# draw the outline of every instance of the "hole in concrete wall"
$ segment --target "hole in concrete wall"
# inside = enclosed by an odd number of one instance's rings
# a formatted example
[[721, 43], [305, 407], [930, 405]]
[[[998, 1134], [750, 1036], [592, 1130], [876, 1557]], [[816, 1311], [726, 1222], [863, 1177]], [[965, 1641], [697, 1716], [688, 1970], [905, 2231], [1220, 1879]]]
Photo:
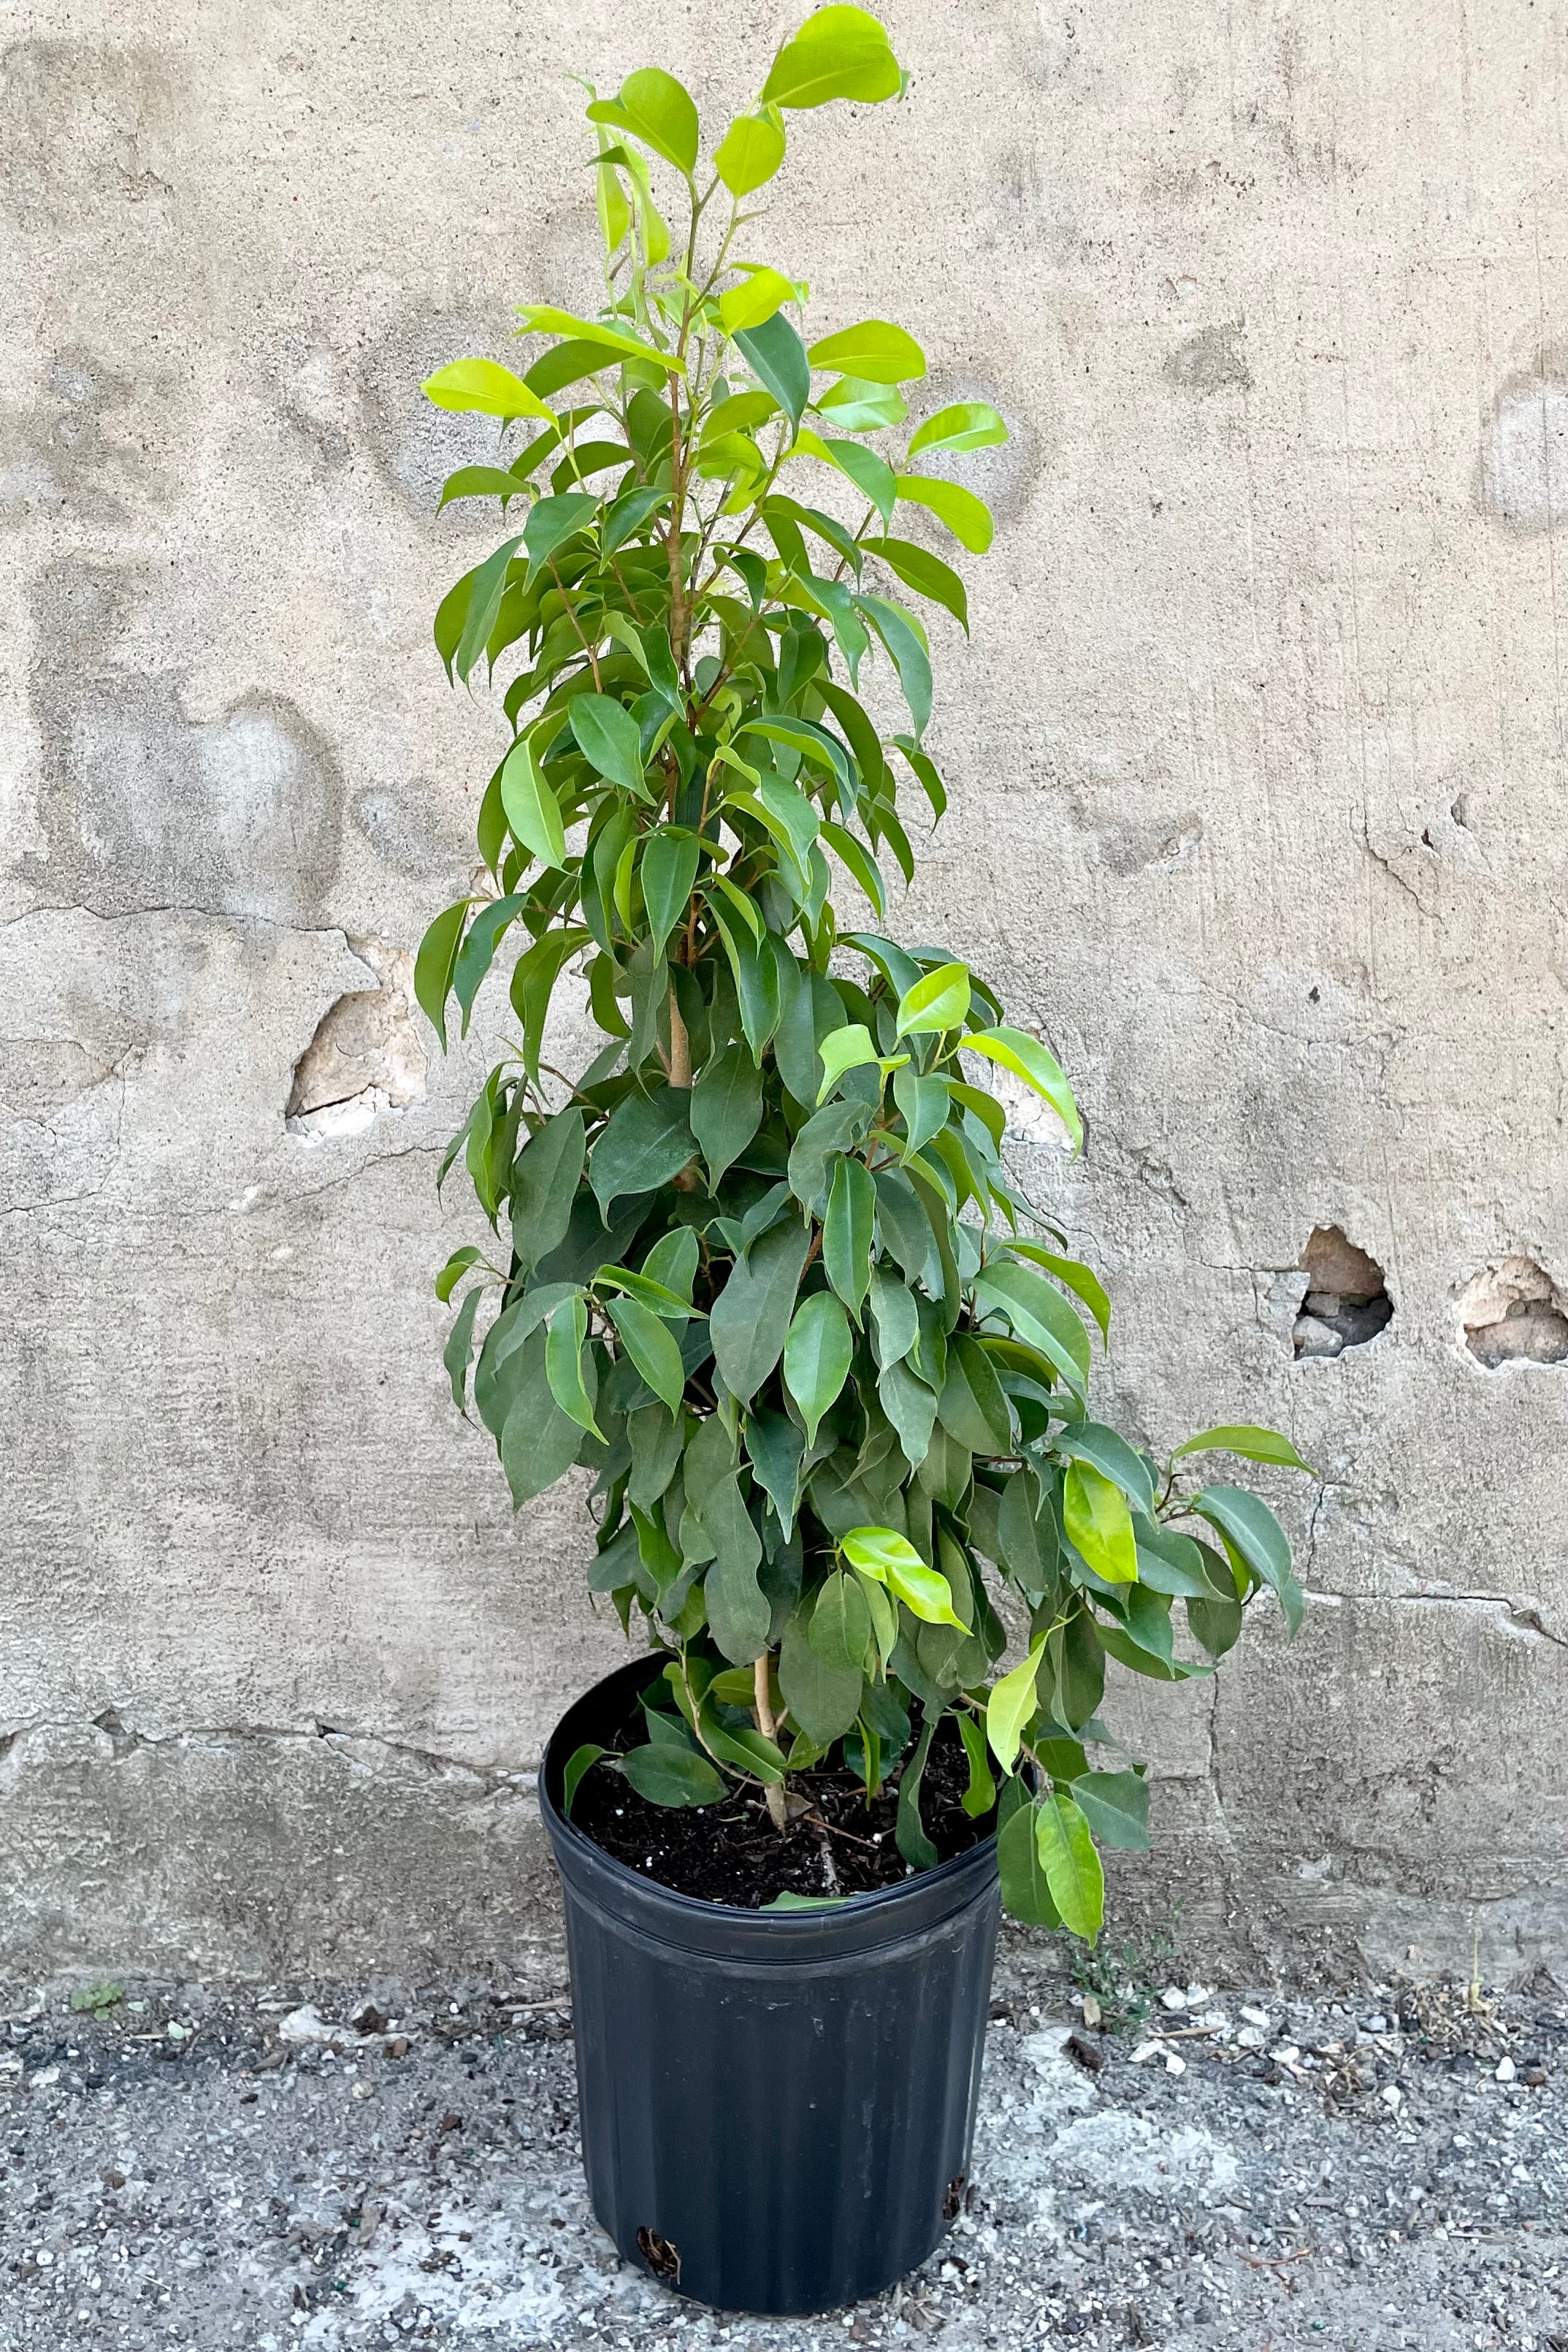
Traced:
[[1517, 1254], [1475, 1276], [1461, 1291], [1458, 1301], [1468, 1349], [1490, 1370], [1509, 1363], [1557, 1364], [1568, 1361], [1568, 1300], [1539, 1263]]
[[328, 1011], [297, 1065], [285, 1116], [289, 1131], [315, 1143], [363, 1133], [382, 1113], [404, 1108], [423, 1097], [428, 1066], [414, 1024], [413, 955], [379, 940], [356, 938], [349, 940], [350, 950], [377, 975], [379, 987], [341, 996]]
[[1308, 1287], [1293, 1328], [1293, 1351], [1296, 1359], [1330, 1359], [1372, 1339], [1391, 1322], [1395, 1309], [1386, 1291], [1382, 1268], [1337, 1227], [1318, 1228], [1313, 1231], [1299, 1263], [1308, 1275]]

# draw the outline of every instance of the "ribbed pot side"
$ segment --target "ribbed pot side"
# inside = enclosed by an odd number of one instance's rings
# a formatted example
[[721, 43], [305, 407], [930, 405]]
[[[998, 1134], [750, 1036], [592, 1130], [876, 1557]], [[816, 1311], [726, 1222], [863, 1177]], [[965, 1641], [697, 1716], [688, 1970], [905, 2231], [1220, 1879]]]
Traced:
[[852, 2303], [885, 2288], [930, 2253], [959, 2207], [968, 2168], [999, 1904], [992, 1842], [893, 1888], [821, 1911], [766, 1914], [692, 1899], [642, 1879], [571, 1827], [559, 1811], [565, 1762], [583, 1741], [605, 1738], [659, 1663], [644, 1657], [620, 1670], [576, 1702], [553, 1734], [540, 1775], [540, 1802], [564, 1884], [582, 2140], [593, 2210], [624, 2257], [708, 2305], [761, 2315], [803, 2314]]

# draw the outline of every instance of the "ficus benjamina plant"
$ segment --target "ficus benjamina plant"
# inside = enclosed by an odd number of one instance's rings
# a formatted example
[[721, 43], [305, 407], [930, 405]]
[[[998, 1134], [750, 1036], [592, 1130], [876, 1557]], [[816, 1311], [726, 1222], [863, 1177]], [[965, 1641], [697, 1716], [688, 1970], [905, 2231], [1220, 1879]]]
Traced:
[[[897, 98], [904, 79], [882, 26], [856, 6], [824, 6], [779, 48], [753, 108], [728, 125], [706, 164], [697, 108], [678, 79], [649, 68], [588, 106], [606, 291], [593, 316], [522, 306], [520, 372], [478, 356], [440, 370], [423, 388], [436, 405], [497, 419], [496, 460], [454, 473], [441, 500], [497, 499], [507, 535], [440, 603], [434, 637], [450, 677], [469, 684], [507, 662], [510, 740], [482, 798], [475, 886], [434, 921], [417, 954], [417, 998], [446, 1045], [507, 943], [517, 1044], [489, 1074], [441, 1171], [462, 1160], [497, 1241], [457, 1250], [436, 1284], [458, 1306], [445, 1357], [455, 1399], [491, 1433], [517, 1507], [584, 1465], [600, 1503], [591, 1589], [646, 1624], [669, 1660], [643, 1707], [648, 1738], [621, 1758], [581, 1749], [567, 1776], [613, 1769], [653, 1804], [700, 1808], [748, 1790], [787, 1832], [814, 1767], [852, 1771], [871, 1796], [896, 1783], [898, 1849], [914, 1870], [936, 1861], [918, 1801], [933, 1736], [950, 1715], [967, 1757], [969, 1814], [998, 1814], [1004, 1899], [1014, 1915], [1094, 1937], [1103, 1916], [1101, 1847], [1147, 1844], [1147, 1789], [1098, 1721], [1107, 1661], [1166, 1683], [1208, 1675], [1265, 1587], [1293, 1630], [1302, 1605], [1281, 1528], [1253, 1493], [1186, 1476], [1205, 1453], [1304, 1468], [1286, 1438], [1253, 1426], [1207, 1429], [1160, 1465], [1089, 1412], [1092, 1347], [1110, 1322], [1103, 1285], [1010, 1179], [994, 1072], [1043, 1100], [1078, 1147], [1081, 1118], [1059, 1063], [960, 957], [887, 935], [889, 866], [911, 878], [910, 792], [939, 820], [946, 794], [925, 740], [934, 704], [928, 617], [968, 627], [962, 576], [927, 544], [932, 524], [975, 556], [993, 536], [982, 499], [932, 462], [1005, 440], [1003, 417], [979, 401], [945, 406], [905, 429], [925, 359], [904, 327], [873, 317], [810, 339], [801, 280], [756, 256], [757, 193], [783, 163], [790, 111]], [[550, 1003], [569, 966], [583, 973], [604, 1049], [574, 1078], [540, 1060]], [[841, 927], [844, 877], [870, 912], [868, 928]], [[1028, 1633], [1009, 1671], [1004, 1613]]]

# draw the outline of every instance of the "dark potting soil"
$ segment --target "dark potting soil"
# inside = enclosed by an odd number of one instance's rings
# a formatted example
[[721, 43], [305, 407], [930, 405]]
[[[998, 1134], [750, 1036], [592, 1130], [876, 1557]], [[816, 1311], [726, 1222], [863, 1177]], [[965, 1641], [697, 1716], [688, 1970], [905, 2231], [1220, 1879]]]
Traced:
[[[737, 1790], [729, 1799], [701, 1808], [666, 1808], [649, 1803], [617, 1772], [596, 1765], [580, 1780], [572, 1808], [572, 1824], [621, 1863], [675, 1892], [737, 1907], [759, 1908], [785, 1892], [815, 1896], [867, 1893], [901, 1884], [911, 1873], [895, 1843], [896, 1779], [868, 1801], [863, 1785], [851, 1771], [823, 1768], [793, 1776], [789, 1785], [810, 1806], [782, 1834], [773, 1826], [759, 1792]], [[944, 1862], [992, 1834], [995, 1813], [973, 1821], [960, 1808], [969, 1774], [961, 1742], [950, 1719], [937, 1730], [922, 1780], [919, 1807], [923, 1826]], [[615, 1739], [618, 1749], [641, 1744], [641, 1722]]]

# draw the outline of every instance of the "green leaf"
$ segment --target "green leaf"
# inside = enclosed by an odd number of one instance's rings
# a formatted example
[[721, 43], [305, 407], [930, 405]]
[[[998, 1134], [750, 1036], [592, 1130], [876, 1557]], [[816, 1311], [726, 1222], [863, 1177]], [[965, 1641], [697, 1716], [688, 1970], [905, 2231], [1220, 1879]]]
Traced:
[[964, 1811], [970, 1819], [981, 1819], [997, 1802], [996, 1782], [988, 1759], [985, 1730], [977, 1717], [961, 1709], [956, 1717], [968, 1767], [968, 1783], [961, 1802]]
[[784, 157], [787, 137], [776, 115], [770, 110], [738, 117], [730, 124], [713, 158], [714, 166], [725, 186], [736, 196], [747, 195], [773, 177]]
[[1001, 444], [1009, 438], [1009, 429], [997, 410], [984, 403], [963, 403], [946, 406], [922, 423], [910, 440], [907, 455], [910, 459], [926, 450], [942, 449], [956, 452]]
[[548, 1323], [545, 1360], [548, 1381], [558, 1406], [583, 1429], [602, 1443], [604, 1436], [594, 1417], [595, 1398], [590, 1393], [588, 1382], [593, 1380], [592, 1360], [583, 1350], [588, 1328], [587, 1308], [582, 1297], [575, 1295], [556, 1310]]
[[738, 1043], [727, 1046], [701, 1070], [691, 1091], [691, 1129], [708, 1166], [710, 1191], [716, 1191], [722, 1175], [756, 1135], [762, 1118], [762, 1077], [747, 1045]]
[[790, 1912], [811, 1911], [836, 1906], [851, 1898], [841, 1895], [808, 1895], [787, 1890], [758, 1907], [764, 1912]]
[[851, 1024], [831, 1033], [817, 1049], [825, 1074], [816, 1097], [817, 1107], [821, 1106], [847, 1070], [877, 1063], [878, 1055], [868, 1030], [861, 1024]]
[[439, 512], [448, 504], [467, 498], [482, 496], [500, 498], [503, 502], [524, 492], [528, 487], [524, 478], [511, 470], [490, 466], [471, 466], [455, 470], [444, 482], [438, 506]]
[[444, 910], [426, 929], [416, 955], [413, 983], [416, 1001], [437, 1033], [444, 1053], [446, 1043], [444, 1005], [451, 990], [465, 919], [473, 901], [465, 898]]
[[767, 1649], [771, 1627], [771, 1606], [759, 1587], [757, 1571], [761, 1557], [761, 1544], [733, 1472], [720, 1478], [702, 1500], [700, 1517], [717, 1555], [703, 1583], [710, 1629], [723, 1654], [734, 1664], [750, 1664]]
[[882, 560], [905, 585], [948, 610], [967, 633], [969, 627], [966, 587], [960, 576], [942, 560], [916, 543], [896, 537], [879, 537], [861, 541], [865, 551]]
[[926, 1565], [914, 1547], [895, 1531], [884, 1528], [864, 1527], [852, 1529], [842, 1538], [841, 1548], [852, 1567], [887, 1585], [922, 1622], [949, 1624], [967, 1633], [971, 1631], [954, 1612], [951, 1589], [945, 1576]]
[[830, 1668], [861, 1675], [863, 1671], [872, 1636], [871, 1615], [864, 1591], [857, 1579], [835, 1570], [821, 1586], [810, 1622], [809, 1638], [812, 1652]]
[[[894, 472], [878, 452], [858, 442], [837, 438], [819, 443], [809, 454], [820, 456], [848, 478], [881, 516], [885, 531], [896, 496]], [[797, 446], [805, 446], [807, 438], [804, 429], [798, 439]]]
[[1054, 1440], [1056, 1451], [1062, 1456], [1088, 1462], [1121, 1488], [1134, 1509], [1151, 1517], [1155, 1509], [1154, 1476], [1147, 1461], [1114, 1431], [1105, 1425], [1088, 1420], [1064, 1428]]
[[811, 405], [826, 423], [850, 432], [866, 432], [900, 425], [907, 416], [907, 404], [895, 386], [878, 384], [862, 378], [846, 375], [826, 390]]
[[860, 1712], [865, 1682], [860, 1671], [831, 1668], [811, 1648], [809, 1634], [810, 1603], [803, 1603], [786, 1625], [780, 1648], [778, 1673], [780, 1691], [794, 1724], [823, 1749], [852, 1728]]
[[709, 1330], [717, 1367], [731, 1394], [747, 1404], [779, 1360], [794, 1309], [795, 1298], [808, 1247], [807, 1229], [792, 1217], [756, 1240], [745, 1259], [737, 1260], [710, 1311]]
[[501, 797], [507, 823], [517, 841], [547, 868], [558, 870], [565, 864], [565, 838], [559, 803], [539, 772], [529, 739], [519, 736], [507, 753], [501, 773]]
[[607, 1309], [640, 1376], [674, 1415], [680, 1412], [685, 1382], [685, 1372], [680, 1348], [663, 1319], [646, 1305], [631, 1297], [622, 1297], [607, 1301]]
[[1301, 1590], [1292, 1573], [1290, 1543], [1273, 1512], [1255, 1494], [1228, 1486], [1207, 1486], [1194, 1497], [1189, 1507], [1216, 1527], [1250, 1570], [1279, 1595], [1291, 1633], [1298, 1628], [1302, 1612]]
[[1139, 1772], [1128, 1770], [1115, 1773], [1090, 1773], [1080, 1777], [1072, 1782], [1072, 1793], [1092, 1832], [1103, 1845], [1125, 1851], [1148, 1851], [1150, 1844], [1148, 1827], [1148, 1788]]
[[581, 1426], [556, 1402], [546, 1373], [546, 1335], [536, 1330], [522, 1346], [519, 1373], [499, 1436], [500, 1458], [516, 1508], [547, 1489], [577, 1461], [586, 1437]]
[[585, 1126], [582, 1109], [573, 1105], [549, 1118], [519, 1153], [514, 1165], [510, 1190], [512, 1241], [522, 1269], [531, 1269], [558, 1246], [566, 1233], [585, 1159]]
[[558, 551], [584, 529], [597, 511], [600, 502], [591, 492], [570, 491], [541, 500], [530, 510], [522, 538], [528, 555], [530, 578], [545, 566]]
[[938, 1853], [925, 1830], [919, 1809], [919, 1794], [924, 1773], [940, 1715], [938, 1711], [929, 1711], [913, 1755], [906, 1763], [900, 1778], [895, 1822], [895, 1842], [902, 1858], [915, 1871], [936, 1867]]
[[642, 1270], [644, 1277], [658, 1284], [689, 1306], [692, 1299], [694, 1280], [700, 1255], [697, 1235], [688, 1227], [683, 1226], [664, 1234], [645, 1256]]
[[970, 973], [967, 965], [956, 961], [941, 965], [927, 972], [903, 994], [898, 1006], [895, 1031], [896, 1035], [936, 1034], [959, 1027], [967, 1014], [971, 999]]
[[1036, 1243], [1014, 1240], [1008, 1244], [1009, 1254], [1048, 1269], [1089, 1307], [1102, 1332], [1103, 1341], [1107, 1343], [1112, 1304], [1096, 1274], [1085, 1264], [1059, 1255]]
[[1228, 1451], [1252, 1461], [1301, 1469], [1313, 1475], [1289, 1439], [1280, 1433], [1256, 1425], [1225, 1425], [1206, 1430], [1176, 1448], [1170, 1458], [1172, 1463], [1194, 1453], [1219, 1450]]
[[699, 137], [697, 108], [682, 84], [665, 70], [650, 67], [633, 72], [625, 79], [615, 100], [591, 102], [586, 110], [589, 119], [630, 131], [689, 179], [695, 166]]
[[445, 1304], [464, 1275], [483, 1257], [483, 1251], [478, 1244], [465, 1244], [452, 1254], [436, 1278], [434, 1287], [437, 1299]]
[[904, 1360], [918, 1338], [919, 1326], [916, 1304], [905, 1283], [897, 1279], [884, 1266], [873, 1265], [870, 1294], [881, 1368], [885, 1369]]
[[453, 992], [463, 1012], [463, 1034], [466, 1034], [471, 1009], [479, 988], [493, 961], [499, 940], [525, 906], [523, 895], [514, 893], [482, 907], [475, 917], [457, 959], [453, 976]]
[[813, 1292], [797, 1307], [786, 1339], [783, 1357], [785, 1387], [803, 1414], [808, 1442], [814, 1444], [821, 1420], [841, 1392], [851, 1368], [853, 1353], [853, 1339], [844, 1306], [829, 1291]]
[[444, 1350], [444, 1365], [448, 1374], [454, 1401], [460, 1412], [466, 1412], [466, 1387], [476, 1316], [484, 1296], [483, 1287], [476, 1287], [469, 1292], [459, 1307]]
[[[443, 410], [482, 414], [507, 419], [528, 415], [555, 424], [554, 415], [538, 394], [504, 365], [477, 356], [455, 362], [434, 373], [421, 386], [427, 399]], [[513, 479], [513, 491], [523, 486]]]
[[810, 371], [804, 346], [795, 330], [780, 310], [759, 327], [739, 331], [733, 340], [757, 378], [789, 416], [792, 425], [798, 427], [810, 394]]
[[809, 354], [811, 369], [850, 374], [873, 383], [892, 385], [925, 376], [926, 362], [918, 343], [901, 328], [883, 320], [869, 320], [821, 340], [811, 345]]
[[900, 94], [904, 80], [883, 26], [866, 12], [853, 5], [830, 5], [818, 9], [778, 52], [761, 94], [762, 103], [794, 109], [814, 108], [839, 98], [873, 103]]
[[1044, 1633], [1037, 1635], [1025, 1660], [996, 1682], [988, 1697], [985, 1718], [986, 1738], [1004, 1773], [1011, 1774], [1019, 1754], [1024, 1727], [1035, 1713], [1037, 1706], [1036, 1682], [1045, 1643]]
[[957, 1334], [949, 1344], [945, 1378], [938, 1401], [938, 1416], [948, 1433], [972, 1453], [983, 1455], [1006, 1455], [1013, 1452], [1013, 1426], [1008, 1401], [991, 1362], [977, 1339], [968, 1334]]
[[980, 554], [989, 550], [993, 536], [993, 520], [983, 500], [962, 486], [940, 478], [902, 475], [897, 479], [897, 499], [920, 505], [933, 513], [967, 550]]
[[1089, 1462], [1075, 1460], [1068, 1466], [1063, 1491], [1063, 1523], [1067, 1535], [1091, 1568], [1108, 1583], [1134, 1583], [1138, 1578], [1136, 1549], [1129, 1506], [1121, 1489]]
[[539, 1074], [539, 1055], [551, 998], [562, 967], [572, 954], [588, 943], [591, 935], [584, 926], [573, 926], [568, 929], [549, 930], [519, 958], [513, 973], [509, 998], [523, 1025], [524, 1066], [531, 1080], [537, 1085]]
[[696, 835], [689, 830], [661, 827], [647, 836], [640, 869], [643, 898], [655, 953], [660, 952], [673, 931], [685, 920], [696, 875], [701, 848]]
[[1090, 1829], [1082, 1811], [1071, 1798], [1059, 1792], [1035, 1807], [1035, 1834], [1040, 1860], [1051, 1897], [1065, 1927], [1093, 1945], [1103, 1919], [1103, 1874]]
[[1010, 1812], [999, 1830], [997, 1849], [1003, 1906], [1009, 1916], [1024, 1924], [1056, 1928], [1061, 1925], [1061, 1916], [1052, 1901], [1036, 1836], [1033, 1803], [1026, 1799]]
[[599, 694], [574, 695], [569, 706], [570, 725], [577, 744], [596, 771], [613, 783], [640, 797], [646, 797], [639, 725], [632, 714], [612, 698]]
[[745, 1425], [747, 1449], [756, 1478], [771, 1499], [779, 1522], [787, 1538], [792, 1530], [799, 1500], [805, 1441], [796, 1423], [784, 1413], [766, 1411], [749, 1415]]
[[582, 1780], [593, 1764], [612, 1751], [594, 1743], [585, 1743], [576, 1748], [564, 1768], [562, 1813], [569, 1820], [575, 1796]]
[[1080, 1394], [1087, 1384], [1090, 1368], [1090, 1341], [1082, 1321], [1053, 1285], [1034, 1270], [1006, 1257], [987, 1262], [975, 1279], [976, 1304], [987, 1311], [998, 1307], [1004, 1312], [1019, 1338], [1039, 1349]]
[[976, 1052], [1014, 1072], [1055, 1111], [1068, 1130], [1075, 1149], [1082, 1149], [1082, 1126], [1071, 1091], [1060, 1066], [1047, 1049], [1026, 1033], [1006, 1025], [967, 1033], [962, 1041], [963, 1050]]
[[726, 332], [731, 335], [763, 325], [787, 303], [800, 299], [798, 289], [789, 279], [770, 267], [753, 270], [739, 286], [732, 287], [721, 296], [719, 303], [720, 318]]
[[876, 1204], [875, 1182], [863, 1161], [855, 1158], [841, 1158], [832, 1171], [823, 1231], [822, 1263], [831, 1284], [857, 1322], [869, 1283]]
[[937, 1401], [931, 1389], [917, 1378], [906, 1362], [900, 1360], [888, 1365], [878, 1377], [878, 1394], [882, 1408], [895, 1430], [901, 1448], [911, 1469], [918, 1468], [929, 1452]]
[[633, 1092], [620, 1104], [594, 1147], [589, 1161], [590, 1181], [606, 1224], [612, 1202], [622, 1194], [649, 1192], [670, 1181], [694, 1155], [695, 1145], [689, 1123], [690, 1094], [665, 1087], [652, 1096]]
[[517, 312], [522, 321], [518, 333], [543, 332], [569, 336], [603, 348], [617, 354], [647, 362], [676, 374], [685, 374], [684, 364], [677, 359], [601, 322], [586, 320], [556, 307], [544, 305], [517, 305]]
[[693, 1749], [661, 1741], [627, 1751], [621, 1766], [631, 1787], [648, 1802], [668, 1808], [695, 1807], [715, 1802], [727, 1794], [727, 1784], [714, 1765]]
[[834, 851], [881, 919], [886, 916], [886, 893], [881, 871], [875, 861], [848, 830], [834, 821], [823, 819], [821, 827], [821, 836]]

